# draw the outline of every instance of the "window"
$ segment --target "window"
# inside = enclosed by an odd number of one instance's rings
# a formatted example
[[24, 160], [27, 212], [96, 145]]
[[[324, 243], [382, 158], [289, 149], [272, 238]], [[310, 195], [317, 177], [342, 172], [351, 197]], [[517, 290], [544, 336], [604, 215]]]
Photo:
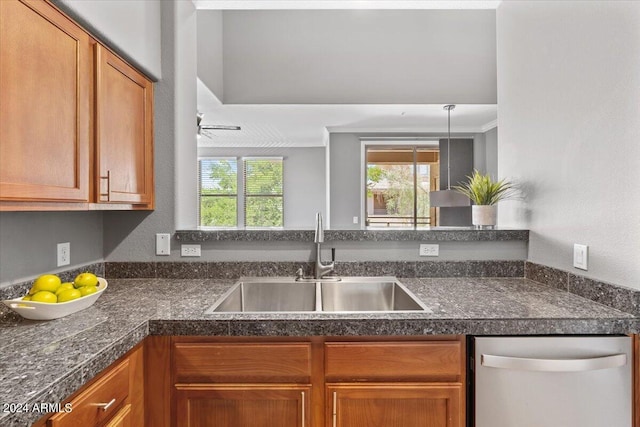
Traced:
[[[199, 225], [207, 227], [252, 227], [256, 228], [271, 227], [280, 227], [284, 226], [283, 209], [283, 159], [270, 157], [256, 157], [252, 158], [199, 158], [198, 178], [199, 182]], [[238, 192], [239, 187], [243, 192]], [[239, 167], [242, 172], [238, 173]]]
[[438, 160], [439, 152], [436, 147], [406, 146], [395, 146], [391, 147], [377, 146], [366, 146], [366, 184], [365, 192], [366, 196], [365, 211], [366, 225], [374, 227], [415, 227], [428, 226], [436, 224], [436, 209], [429, 206], [429, 191], [438, 188], [439, 172]]

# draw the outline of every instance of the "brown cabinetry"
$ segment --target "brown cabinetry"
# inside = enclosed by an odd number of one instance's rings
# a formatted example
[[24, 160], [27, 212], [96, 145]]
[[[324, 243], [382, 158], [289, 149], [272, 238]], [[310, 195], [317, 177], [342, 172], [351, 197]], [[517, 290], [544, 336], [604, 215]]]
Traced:
[[309, 412], [312, 389], [311, 344], [282, 342], [248, 343], [178, 342], [173, 345], [173, 379], [177, 427], [269, 427], [273, 426], [292, 427], [309, 426]]
[[370, 384], [353, 384], [327, 385], [327, 400], [331, 402], [330, 411], [327, 415], [326, 426], [341, 427], [450, 427], [462, 427], [462, 391], [460, 385], [422, 384], [372, 383]]
[[98, 171], [97, 182], [98, 193], [96, 201], [100, 203], [116, 203], [151, 204], [153, 196], [153, 85], [146, 77], [98, 43], [96, 51], [96, 162]]
[[461, 339], [450, 340], [367, 342], [326, 342], [325, 347], [325, 362], [326, 400], [325, 427], [463, 427], [465, 422], [464, 393], [464, 345]]
[[163, 361], [153, 369], [171, 369], [171, 398], [159, 395], [158, 402], [150, 402], [160, 410], [169, 404], [173, 409], [172, 422], [160, 425], [183, 427], [301, 426], [314, 427], [463, 427], [465, 422], [465, 375], [464, 368], [465, 346], [463, 336], [431, 338], [362, 338], [352, 339], [316, 337], [306, 338], [222, 338], [173, 337], [164, 355], [159, 351], [157, 360]]
[[144, 349], [142, 343], [105, 370], [71, 397], [62, 407], [70, 408], [70, 412], [60, 412], [43, 418], [34, 426], [61, 427], [136, 427], [145, 425], [144, 357]]
[[34, 1], [2, 0], [0, 4], [0, 98], [0, 200], [13, 202], [34, 201], [58, 201], [89, 202], [90, 135], [92, 76], [92, 49], [90, 36], [47, 2]]
[[153, 85], [147, 78], [96, 41], [82, 28], [46, 0], [2, 0], [0, 4], [0, 49], [2, 56], [0, 63], [0, 210], [152, 209], [154, 192], [153, 169]]

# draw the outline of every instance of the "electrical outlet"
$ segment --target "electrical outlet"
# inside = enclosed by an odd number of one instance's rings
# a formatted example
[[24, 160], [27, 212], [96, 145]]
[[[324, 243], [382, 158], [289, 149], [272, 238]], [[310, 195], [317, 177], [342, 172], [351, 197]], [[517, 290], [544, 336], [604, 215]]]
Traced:
[[163, 256], [170, 256], [170, 234], [166, 233], [157, 233], [156, 236], [156, 255]]
[[70, 241], [65, 243], [61, 243], [57, 244], [57, 267], [68, 265], [70, 264]]
[[354, 216], [353, 219], [353, 224], [357, 224], [359, 223], [359, 219], [358, 216]]
[[184, 257], [200, 257], [201, 255], [201, 245], [197, 244], [185, 244], [181, 245], [181, 256]]
[[419, 249], [419, 255], [422, 256], [426, 256], [435, 257], [439, 256], [439, 245], [437, 244], [420, 244]]
[[574, 244], [573, 255], [573, 267], [584, 270], [588, 270], [588, 245]]

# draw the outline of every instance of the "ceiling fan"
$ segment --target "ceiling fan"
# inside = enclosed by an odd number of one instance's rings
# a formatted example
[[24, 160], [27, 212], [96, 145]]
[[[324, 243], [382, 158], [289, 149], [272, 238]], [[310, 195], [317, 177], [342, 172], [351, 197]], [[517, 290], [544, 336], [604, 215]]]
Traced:
[[201, 124], [204, 117], [204, 113], [197, 112], [197, 136], [205, 136], [213, 140], [214, 135], [207, 131], [216, 130], [241, 130], [241, 126], [229, 125], [215, 125], [217, 124], [210, 125]]

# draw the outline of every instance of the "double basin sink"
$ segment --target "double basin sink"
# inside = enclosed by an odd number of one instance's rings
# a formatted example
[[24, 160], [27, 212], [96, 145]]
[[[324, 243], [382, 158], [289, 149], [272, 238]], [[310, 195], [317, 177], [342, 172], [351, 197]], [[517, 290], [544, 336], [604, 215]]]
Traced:
[[207, 310], [206, 315], [223, 312], [248, 313], [275, 312], [377, 312], [428, 311], [425, 305], [421, 302], [403, 285], [394, 277], [342, 277], [344, 278], [310, 279], [296, 280], [292, 278], [245, 278], [236, 283], [223, 297]]

